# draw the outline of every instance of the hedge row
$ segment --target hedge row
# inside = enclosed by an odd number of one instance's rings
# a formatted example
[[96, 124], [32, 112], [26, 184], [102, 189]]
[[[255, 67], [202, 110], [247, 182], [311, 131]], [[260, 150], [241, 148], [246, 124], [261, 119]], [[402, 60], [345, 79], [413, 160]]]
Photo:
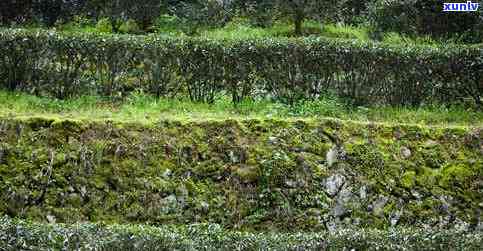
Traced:
[[109, 225], [86, 223], [73, 225], [33, 223], [2, 217], [0, 221], [0, 245], [7, 250], [163, 250], [439, 250], [443, 247], [448, 250], [480, 250], [483, 246], [483, 237], [481, 233], [474, 233], [462, 231], [448, 230], [437, 232], [429, 232], [422, 230], [394, 229], [388, 231], [347, 229], [330, 232], [306, 233], [263, 233], [233, 232], [224, 230], [221, 226], [214, 224], [201, 224], [182, 226], [165, 225], [161, 227], [124, 225]]
[[376, 103], [417, 105], [432, 102], [451, 102], [464, 98], [471, 98], [480, 105], [482, 101], [483, 51], [482, 47], [449, 47], [397, 46], [313, 37], [301, 39], [234, 40], [226, 41], [195, 38], [177, 38], [153, 36], [101, 35], [87, 34], [70, 34], [47, 31], [33, 31], [9, 29], [0, 31], [0, 87], [63, 98], [84, 94], [107, 95], [121, 95], [137, 89], [160, 96], [187, 95], [194, 101], [212, 102], [218, 93], [232, 95], [234, 103], [248, 97], [267, 96], [289, 103], [304, 99], [314, 99], [327, 92], [333, 92], [358, 104]]

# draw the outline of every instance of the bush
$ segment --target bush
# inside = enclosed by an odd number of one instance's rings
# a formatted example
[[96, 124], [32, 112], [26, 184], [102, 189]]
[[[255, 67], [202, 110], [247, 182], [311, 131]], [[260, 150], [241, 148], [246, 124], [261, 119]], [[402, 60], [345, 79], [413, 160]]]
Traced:
[[130, 19], [120, 25], [119, 30], [122, 33], [133, 34], [137, 34], [141, 33], [141, 30], [139, 26], [134, 19]]
[[481, 47], [471, 46], [402, 46], [315, 37], [300, 39], [273, 39], [217, 40], [198, 38], [175, 38], [147, 36], [77, 34], [66, 34], [53, 32], [14, 30], [0, 31], [0, 42], [4, 60], [0, 61], [0, 86], [10, 90], [21, 90], [63, 98], [82, 94], [86, 92], [105, 95], [119, 95], [139, 88], [158, 95], [172, 95], [185, 93], [194, 101], [212, 102], [217, 94], [222, 92], [230, 94], [235, 102], [256, 94], [267, 96], [291, 104], [298, 100], [318, 98], [325, 91], [332, 91], [342, 98], [350, 99], [356, 104], [401, 104], [418, 105], [423, 103], [440, 102], [449, 103], [471, 97], [477, 104], [481, 104], [482, 87], [481, 80], [483, 59]]
[[374, 27], [376, 38], [381, 32], [392, 31], [409, 35], [429, 35], [436, 38], [462, 37], [463, 42], [475, 43], [482, 42], [481, 29], [483, 22], [480, 13], [476, 12], [466, 13], [453, 13], [443, 12], [443, 1], [439, 0], [411, 0], [407, 1], [389, 0], [379, 0], [369, 4], [369, 10], [368, 19]]
[[171, 14], [178, 17], [182, 21], [184, 30], [182, 31], [190, 35], [198, 33], [200, 28], [205, 27], [220, 27], [229, 22], [232, 17], [231, 7], [229, 1], [205, 0], [192, 0], [190, 1], [180, 1], [177, 3], [172, 5], [171, 10]]
[[84, 223], [74, 225], [33, 223], [2, 217], [0, 221], [0, 245], [8, 250], [24, 249], [33, 250], [48, 250], [53, 249], [74, 250], [368, 250], [437, 250], [441, 247], [446, 247], [450, 250], [480, 250], [483, 241], [481, 233], [474, 233], [462, 231], [446, 230], [439, 232], [427, 232], [422, 230], [402, 229], [393, 229], [385, 231], [375, 230], [353, 229], [336, 230], [332, 232], [302, 233], [265, 233], [228, 231], [215, 224], [196, 224], [184, 226], [165, 225], [158, 227], [143, 225], [111, 225]]
[[111, 22], [108, 18], [102, 18], [97, 22], [96, 27], [95, 25], [97, 31], [101, 33], [111, 33], [113, 32], [113, 28]]
[[181, 19], [175, 16], [169, 15], [161, 15], [156, 21], [155, 26], [156, 30], [161, 33], [166, 33], [175, 34], [182, 31], [184, 27], [183, 27]]

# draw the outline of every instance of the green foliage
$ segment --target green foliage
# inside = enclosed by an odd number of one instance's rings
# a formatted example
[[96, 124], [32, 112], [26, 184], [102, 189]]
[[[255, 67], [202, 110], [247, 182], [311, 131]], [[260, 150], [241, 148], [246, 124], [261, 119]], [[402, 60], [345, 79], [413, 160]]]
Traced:
[[131, 19], [130, 19], [125, 22], [119, 27], [119, 31], [122, 33], [129, 34], [137, 34], [141, 33], [141, 30], [135, 20]]
[[429, 36], [428, 36], [413, 38], [394, 32], [389, 32], [385, 34], [384, 35], [382, 40], [384, 43], [396, 45], [413, 44], [438, 45], [438, 43], [433, 39]]
[[[200, 32], [200, 36], [215, 39], [255, 39], [287, 37], [294, 37], [295, 35], [291, 26], [285, 22], [275, 22], [269, 27], [263, 28], [254, 26], [244, 19], [234, 19], [223, 27], [222, 28], [210, 29]], [[360, 41], [369, 41], [369, 30], [365, 27], [358, 27], [349, 25], [337, 24], [323, 24], [319, 22], [310, 20], [303, 23], [303, 34], [309, 36], [318, 36], [332, 38], [357, 39]]]
[[469, 166], [462, 164], [458, 164], [460, 165], [449, 165], [444, 167], [442, 172], [443, 176], [441, 183], [440, 181], [441, 186], [448, 188], [453, 187], [467, 187], [466, 181], [470, 179], [476, 175], [475, 171], [470, 167]]
[[327, 25], [323, 25], [323, 33], [320, 35], [327, 37], [338, 38], [353, 39], [357, 39], [360, 41], [370, 41], [368, 28], [364, 27], [357, 27], [349, 25], [335, 24], [337, 25], [331, 24], [325, 24]]
[[460, 106], [445, 107], [441, 106], [413, 108], [407, 107], [353, 107], [336, 98], [329, 96], [325, 96], [313, 101], [301, 101], [290, 106], [285, 104], [272, 102], [268, 100], [256, 100], [246, 99], [234, 106], [231, 102], [229, 97], [218, 97], [213, 104], [194, 103], [186, 99], [166, 98], [158, 98], [139, 93], [133, 93], [122, 100], [83, 95], [77, 98], [64, 100], [38, 97], [19, 93], [12, 93], [0, 91], [0, 103], [5, 104], [0, 111], [0, 116], [5, 116], [11, 113], [20, 116], [32, 113], [42, 116], [59, 113], [71, 117], [100, 119], [106, 117], [122, 121], [150, 121], [161, 117], [186, 120], [235, 118], [277, 118], [284, 119], [305, 118], [309, 119], [330, 117], [344, 120], [367, 121], [386, 123], [406, 123], [428, 125], [455, 125], [466, 126], [483, 124], [483, 113]]
[[63, 31], [70, 32], [79, 32], [94, 33], [98, 31], [93, 23], [90, 19], [83, 16], [75, 16], [71, 21], [65, 24], [59, 25], [59, 29]]
[[97, 23], [95, 27], [98, 32], [103, 33], [112, 33], [113, 31], [113, 27], [110, 20], [107, 18], [101, 18]]
[[480, 105], [482, 89], [480, 82], [482, 66], [481, 48], [474, 46], [401, 46], [314, 37], [299, 39], [281, 39], [216, 40], [201, 38], [173, 38], [153, 36], [136, 36], [81, 34], [17, 30], [5, 30], [0, 33], [0, 42], [5, 60], [0, 62], [1, 86], [9, 90], [22, 90], [44, 95], [51, 95], [62, 98], [88, 93], [111, 96], [123, 96], [137, 89], [160, 96], [188, 95], [192, 101], [212, 103], [217, 95], [224, 94], [231, 96], [233, 104], [249, 97], [269, 97], [291, 105], [300, 100], [316, 99], [328, 90], [355, 104], [380, 104], [417, 105], [436, 102], [449, 103], [471, 98], [476, 105]]
[[445, 37], [446, 38], [455, 37], [468, 43], [481, 43], [483, 38], [480, 31], [483, 24], [483, 19], [481, 19], [479, 12], [461, 13], [456, 14], [443, 12], [443, 1], [435, 0], [412, 0], [408, 1], [388, 0], [379, 0], [370, 3], [368, 18], [374, 28], [375, 36], [379, 38], [382, 32], [391, 31], [413, 36], [418, 35], [428, 35], [435, 38]]
[[[482, 196], [478, 188], [483, 165], [480, 157], [481, 127], [436, 127], [352, 122], [329, 119], [304, 120], [247, 118], [235, 119], [226, 116], [214, 120], [206, 116], [196, 120], [188, 113], [191, 121], [148, 112], [155, 109], [150, 100], [132, 96], [128, 107], [114, 107], [110, 116], [106, 113], [71, 117], [70, 114], [40, 116], [24, 113], [14, 117], [6, 115], [1, 118], [0, 151], [0, 214], [43, 221], [74, 222], [86, 220], [97, 221], [166, 224], [182, 224], [200, 222], [217, 222], [227, 228], [242, 229], [256, 229], [299, 230], [325, 229], [325, 221], [336, 201], [329, 199], [325, 179], [335, 174], [344, 175], [351, 199], [355, 203], [347, 218], [359, 218], [361, 223], [346, 224], [382, 228], [390, 226], [387, 216], [397, 203], [407, 219], [399, 224], [407, 227], [427, 224], [449, 215], [436, 207], [423, 208], [420, 202], [428, 203], [442, 195], [465, 199], [461, 201], [448, 201], [449, 212], [458, 212], [457, 217], [466, 222], [478, 216], [477, 208]], [[382, 214], [374, 222], [366, 206], [382, 195], [388, 196], [388, 207], [376, 209]], [[335, 166], [329, 168], [325, 156], [334, 145], [332, 138], [340, 140], [341, 153]], [[398, 180], [408, 171], [415, 169], [416, 181], [410, 190]], [[445, 167], [424, 168], [427, 158], [437, 158], [436, 162], [447, 163]], [[421, 148], [430, 140], [438, 154], [428, 156]], [[401, 144], [411, 149], [411, 158], [401, 160]], [[365, 198], [359, 201], [358, 191], [361, 186], [368, 186]], [[82, 106], [74, 102], [65, 104], [81, 114]], [[424, 191], [424, 197], [410, 196], [415, 191]], [[110, 104], [100, 102], [94, 104], [92, 109]], [[160, 110], [169, 106], [164, 104], [157, 106]], [[139, 117], [153, 117], [149, 122]], [[186, 105], [179, 110], [191, 108]], [[92, 103], [91, 99], [81, 102]], [[8, 108], [12, 102], [5, 102]], [[49, 109], [59, 109], [52, 105]], [[445, 226], [453, 227], [451, 222]]]
[[160, 33], [164, 33], [176, 35], [186, 30], [181, 19], [176, 16], [174, 16], [165, 14], [156, 19], [155, 27], [156, 31]]
[[68, 249], [131, 250], [137, 249], [150, 250], [312, 250], [348, 250], [355, 249], [360, 250], [367, 249], [390, 250], [432, 250], [436, 247], [444, 246], [456, 250], [476, 250], [480, 248], [483, 240], [481, 233], [471, 233], [463, 231], [445, 230], [434, 232], [410, 229], [393, 229], [385, 231], [377, 230], [351, 229], [337, 230], [333, 232], [281, 233], [234, 232], [223, 229], [219, 224], [195, 224], [183, 226], [167, 225], [158, 226], [140, 225], [111, 225], [88, 223], [81, 223], [73, 225], [55, 224], [47, 224], [18, 220], [2, 217], [0, 221], [0, 234], [4, 237], [0, 241], [0, 245], [7, 249], [31, 249], [35, 250]]
[[172, 9], [171, 14], [177, 16], [182, 21], [185, 33], [189, 35], [197, 34], [202, 27], [219, 27], [225, 24], [230, 20], [232, 16], [230, 12], [230, 2], [226, 1], [208, 0], [192, 0], [190, 1], [180, 1], [171, 8]]
[[31, 14], [32, 2], [31, 0], [5, 0], [0, 2], [0, 24], [4, 25], [8, 25], [15, 22], [20, 23], [24, 22], [31, 18]]
[[412, 171], [408, 171], [407, 173], [406, 171], [402, 177], [401, 182], [402, 186], [408, 189], [412, 189], [414, 187], [416, 180], [416, 172]]

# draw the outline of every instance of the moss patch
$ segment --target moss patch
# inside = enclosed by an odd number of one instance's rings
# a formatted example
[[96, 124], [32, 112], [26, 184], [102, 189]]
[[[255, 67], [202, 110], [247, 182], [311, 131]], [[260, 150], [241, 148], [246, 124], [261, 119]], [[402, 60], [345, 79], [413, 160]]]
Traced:
[[[165, 121], [150, 125], [107, 121], [89, 122], [34, 118], [27, 120], [0, 120], [0, 214], [45, 221], [53, 216], [57, 222], [96, 221], [119, 222], [144, 222], [153, 224], [211, 222], [221, 224], [228, 228], [255, 229], [324, 229], [333, 224], [369, 226], [385, 229], [393, 223], [411, 226], [427, 224], [451, 214], [462, 222], [477, 222], [479, 201], [483, 201], [482, 190], [481, 128], [465, 129], [442, 129], [426, 127], [374, 125], [326, 120], [315, 121], [241, 120], [190, 122]], [[345, 181], [334, 196], [328, 194], [328, 177], [336, 174], [344, 176]], [[337, 149], [337, 163], [330, 168], [327, 164], [326, 154], [331, 149]], [[401, 149], [404, 145], [412, 153], [409, 158], [401, 158]], [[383, 196], [388, 201], [380, 206], [377, 201]], [[395, 220], [397, 213], [403, 214]]]

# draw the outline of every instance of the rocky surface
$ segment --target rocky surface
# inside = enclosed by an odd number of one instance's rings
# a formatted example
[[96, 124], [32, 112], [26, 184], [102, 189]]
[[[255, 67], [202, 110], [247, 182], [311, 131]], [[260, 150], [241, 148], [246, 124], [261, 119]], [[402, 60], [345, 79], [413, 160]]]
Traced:
[[92, 122], [40, 119], [0, 121], [0, 214], [49, 222], [105, 221], [113, 222], [178, 223], [215, 222], [228, 228], [245, 229], [336, 230], [347, 226], [382, 228], [402, 226], [435, 229], [482, 230], [483, 190], [482, 128], [435, 128], [354, 124], [331, 121], [306, 122], [302, 121], [288, 122], [267, 120], [231, 121], [190, 123], [164, 122], [154, 125], [118, 124], [111, 122]]

